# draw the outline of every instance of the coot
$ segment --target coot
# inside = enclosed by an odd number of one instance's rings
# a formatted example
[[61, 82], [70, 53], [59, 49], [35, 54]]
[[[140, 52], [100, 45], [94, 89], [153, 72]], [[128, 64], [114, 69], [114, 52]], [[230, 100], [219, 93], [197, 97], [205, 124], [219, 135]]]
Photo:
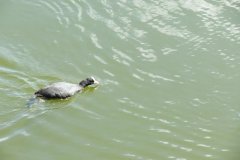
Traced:
[[86, 87], [90, 85], [97, 84], [99, 83], [92, 77], [90, 78], [86, 78], [86, 79], [81, 81], [79, 84], [75, 84], [64, 82], [60, 82], [54, 83], [41, 89], [36, 92], [35, 91], [35, 96], [38, 97], [48, 99], [55, 99], [59, 98], [60, 99], [64, 99], [72, 96], [77, 93], [81, 91]]

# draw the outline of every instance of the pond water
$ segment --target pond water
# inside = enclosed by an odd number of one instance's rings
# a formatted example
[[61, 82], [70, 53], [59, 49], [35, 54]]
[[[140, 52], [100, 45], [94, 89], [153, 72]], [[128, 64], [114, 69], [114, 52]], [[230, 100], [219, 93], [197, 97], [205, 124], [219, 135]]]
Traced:
[[[0, 136], [0, 154], [1, 160], [57, 160], [74, 159], [99, 160], [240, 160], [240, 145], [239, 140], [240, 132], [240, 101], [239, 97], [240, 67], [240, 4], [238, 0], [180, 0], [176, 1], [152, 0], [115, 1], [105, 0], [94, 1], [80, 0], [41, 0], [37, 1], [21, 0], [0, 0]], [[79, 94], [67, 100], [53, 100], [35, 103], [28, 109], [27, 104], [35, 91], [51, 83], [62, 81], [77, 83], [89, 76], [93, 76], [102, 84], [94, 89], [90, 88]]]

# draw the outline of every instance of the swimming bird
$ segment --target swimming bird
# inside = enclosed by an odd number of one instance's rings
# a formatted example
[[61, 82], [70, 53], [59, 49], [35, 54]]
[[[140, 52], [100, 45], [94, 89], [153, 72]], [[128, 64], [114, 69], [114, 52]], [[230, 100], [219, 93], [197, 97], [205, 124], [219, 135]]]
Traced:
[[74, 84], [66, 82], [60, 82], [54, 83], [43, 88], [35, 92], [35, 96], [38, 97], [46, 99], [64, 99], [72, 96], [77, 93], [82, 91], [85, 88], [90, 85], [99, 84], [99, 82], [97, 81], [92, 77], [88, 78], [85, 78], [87, 79], [83, 80], [78, 84]]

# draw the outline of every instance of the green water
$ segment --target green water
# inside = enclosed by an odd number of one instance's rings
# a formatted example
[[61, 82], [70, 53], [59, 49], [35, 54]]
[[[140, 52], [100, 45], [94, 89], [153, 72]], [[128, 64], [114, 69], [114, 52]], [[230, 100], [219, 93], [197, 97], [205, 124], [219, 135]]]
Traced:
[[[180, 0], [176, 1], [150, 0], [117, 1], [103, 0], [96, 1], [78, 0], [31, 0], [0, 0], [0, 154], [1, 160], [60, 160], [71, 159], [94, 160], [222, 160], [239, 160], [240, 113], [239, 87], [240, 77], [240, 3], [236, 0]], [[90, 89], [67, 100], [54, 100], [36, 103], [31, 108], [27, 108], [28, 101], [36, 90], [53, 82], [64, 81], [76, 83], [92, 75], [101, 82], [100, 86], [94, 89]]]

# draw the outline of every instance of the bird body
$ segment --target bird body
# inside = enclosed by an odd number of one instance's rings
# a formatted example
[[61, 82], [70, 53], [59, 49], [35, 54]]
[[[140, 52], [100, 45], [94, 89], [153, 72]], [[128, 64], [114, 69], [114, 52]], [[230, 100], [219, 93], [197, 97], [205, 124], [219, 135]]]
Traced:
[[38, 97], [48, 99], [57, 99], [55, 98], [64, 99], [70, 97], [79, 92], [80, 92], [86, 87], [93, 84], [98, 84], [98, 83], [92, 76], [91, 78], [87, 78], [87, 79], [82, 81], [78, 84], [74, 84], [66, 82], [60, 82], [54, 83], [45, 87], [41, 89], [36, 92], [35, 91], [35, 96]]

